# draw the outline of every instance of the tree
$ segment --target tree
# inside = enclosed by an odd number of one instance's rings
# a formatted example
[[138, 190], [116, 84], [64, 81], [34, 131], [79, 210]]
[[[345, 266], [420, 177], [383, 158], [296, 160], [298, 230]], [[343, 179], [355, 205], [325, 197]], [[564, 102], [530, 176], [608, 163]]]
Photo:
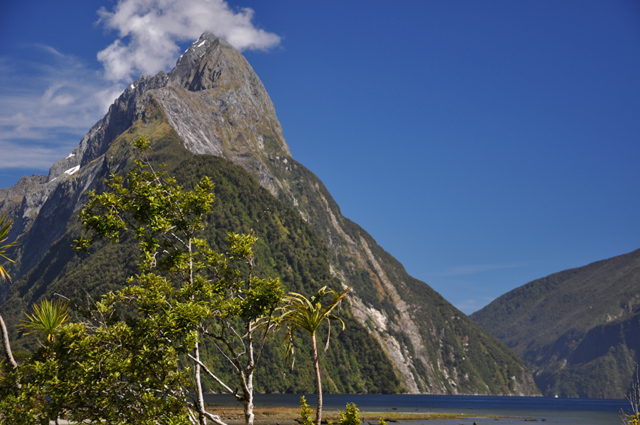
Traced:
[[[45, 338], [40, 347], [23, 364], [17, 364], [11, 354], [6, 328], [0, 317], [5, 349], [12, 367], [0, 373], [0, 424], [22, 424], [45, 423], [63, 417], [78, 423], [105, 423], [170, 424], [174, 425], [195, 423], [194, 416], [187, 408], [191, 383], [188, 371], [179, 367], [179, 351], [166, 337], [166, 328], [159, 328], [152, 318], [139, 314], [126, 320], [115, 307], [125, 294], [108, 294], [84, 313], [80, 322], [68, 323], [67, 306], [58, 302], [54, 303], [45, 300], [34, 307], [34, 314], [27, 316], [26, 328], [44, 332]], [[4, 243], [11, 224], [1, 217], [0, 242]], [[5, 244], [0, 249], [0, 254], [6, 259], [4, 248], [14, 244]], [[3, 268], [3, 278], [9, 278]], [[153, 281], [153, 274], [145, 282]]]
[[13, 425], [41, 423], [46, 424], [63, 417], [73, 423], [118, 424], [134, 423], [147, 425], [158, 424], [186, 425], [196, 422], [190, 419], [187, 407], [190, 380], [187, 372], [179, 368], [178, 357], [174, 349], [162, 340], [156, 328], [133, 325], [118, 321], [107, 324], [101, 319], [90, 318], [79, 322], [66, 323], [57, 330], [55, 339], [45, 339], [40, 347], [25, 361], [5, 375], [0, 386], [0, 423]]
[[[316, 421], [316, 425], [321, 425], [322, 415], [322, 392], [321, 377], [316, 340], [316, 333], [321, 324], [326, 320], [329, 324], [329, 328], [325, 350], [329, 347], [331, 320], [338, 320], [342, 323], [343, 331], [345, 327], [344, 322], [339, 318], [331, 313], [347, 295], [350, 288], [345, 289], [341, 294], [333, 290], [324, 285], [310, 300], [300, 294], [296, 293], [290, 293], [285, 299], [285, 304], [283, 308], [283, 313], [280, 319], [282, 324], [288, 326], [288, 330], [287, 335], [289, 339], [288, 354], [293, 357], [293, 335], [298, 328], [306, 331], [311, 335], [312, 349], [312, 358], [316, 379], [317, 400]], [[333, 295], [331, 302], [325, 307], [322, 306], [322, 299], [329, 294]]]
[[[126, 323], [133, 329], [156, 329], [159, 344], [173, 349], [176, 354], [185, 353], [192, 365], [197, 399], [190, 407], [202, 425], [209, 419], [218, 424], [223, 424], [219, 417], [206, 412], [203, 397], [202, 373], [206, 374], [244, 405], [246, 424], [253, 424], [253, 379], [255, 368], [268, 333], [274, 328], [273, 312], [284, 294], [279, 278], [263, 279], [254, 275], [252, 247], [258, 238], [252, 235], [232, 233], [228, 235], [228, 251], [221, 254], [210, 248], [207, 241], [198, 237], [213, 200], [213, 184], [206, 176], [190, 191], [186, 191], [164, 172], [155, 170], [145, 153], [151, 147], [146, 139], [142, 137], [133, 142], [140, 153], [126, 179], [113, 174], [108, 181], [109, 190], [101, 194], [91, 192], [89, 201], [79, 216], [87, 233], [76, 241], [77, 250], [87, 250], [96, 239], [105, 238], [117, 243], [125, 232], [131, 232], [138, 240], [141, 253], [140, 274], [131, 278], [129, 286], [106, 297], [100, 304], [101, 313], [104, 317], [121, 316], [133, 307], [134, 313], [126, 315]], [[217, 347], [235, 370], [236, 385], [224, 382], [203, 360], [201, 353], [203, 341]]]

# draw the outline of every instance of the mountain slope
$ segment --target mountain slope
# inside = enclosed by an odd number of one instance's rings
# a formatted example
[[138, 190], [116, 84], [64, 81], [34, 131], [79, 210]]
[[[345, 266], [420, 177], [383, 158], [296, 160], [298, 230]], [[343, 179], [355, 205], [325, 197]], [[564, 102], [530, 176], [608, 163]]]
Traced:
[[631, 253], [562, 272], [531, 282], [504, 295], [470, 317], [517, 352], [533, 372], [537, 384], [544, 393], [549, 396], [624, 398], [631, 383], [635, 366], [640, 360], [640, 249]]
[[[34, 267], [47, 268], [39, 264], [50, 246], [63, 234], [83, 201], [85, 190], [99, 186], [105, 173], [123, 169], [126, 156], [121, 154], [116, 142], [139, 131], [158, 139], [158, 128], [164, 128], [192, 154], [212, 155], [230, 160], [248, 172], [275, 198], [294, 209], [326, 249], [330, 278], [338, 284], [354, 287], [350, 311], [356, 321], [384, 352], [402, 386], [407, 392], [451, 393], [536, 394], [536, 389], [529, 373], [513, 353], [461, 313], [425, 284], [414, 279], [359, 226], [343, 217], [338, 206], [320, 180], [291, 156], [268, 94], [244, 57], [226, 42], [209, 34], [205, 34], [185, 52], [172, 72], [138, 79], [116, 101], [105, 118], [96, 124], [69, 157], [54, 164], [45, 183], [42, 177], [34, 177], [19, 190], [15, 188], [0, 191], [1, 208], [12, 212], [17, 219], [14, 234], [22, 243], [20, 251], [16, 252], [19, 262], [12, 271], [26, 280]], [[296, 260], [287, 252], [274, 253], [264, 260], [288, 264], [281, 272], [296, 268]], [[38, 278], [42, 285], [57, 276], [52, 268], [49, 277]], [[41, 294], [47, 291], [28, 288], [25, 293]], [[37, 298], [21, 296], [23, 306]], [[396, 391], [370, 386], [364, 390]], [[41, 235], [48, 225], [54, 234]], [[251, 205], [254, 201], [245, 195], [244, 202]], [[34, 253], [28, 249], [38, 244]]]
[[[210, 177], [215, 184], [213, 211], [208, 217], [204, 235], [222, 250], [226, 247], [226, 234], [231, 231], [250, 231], [253, 226], [260, 239], [256, 246], [256, 269], [261, 275], [280, 276], [288, 290], [312, 292], [324, 284], [336, 285], [335, 279], [330, 275], [327, 249], [295, 211], [275, 199], [241, 168], [222, 158], [210, 156], [195, 155], [182, 148], [180, 141], [170, 129], [164, 136], [157, 130], [151, 131], [156, 149], [152, 157], [155, 162], [161, 161], [167, 165], [167, 171], [186, 187], [191, 187], [205, 175]], [[127, 277], [137, 272], [136, 262], [137, 250], [133, 238], [126, 238], [118, 244], [103, 243], [92, 255], [78, 257], [71, 251], [71, 241], [80, 235], [79, 222], [72, 220], [62, 238], [55, 243], [38, 265], [15, 283], [3, 308], [3, 314], [15, 320], [32, 300], [55, 293], [63, 294], [77, 302], [84, 302], [84, 291], [95, 294], [123, 286]], [[323, 368], [332, 379], [327, 381], [329, 392], [394, 392], [403, 390], [391, 364], [377, 343], [353, 317], [348, 310], [342, 314], [347, 326], [346, 330], [335, 335], [329, 351], [321, 360]], [[261, 360], [269, 369], [259, 369], [256, 378], [256, 390], [269, 392], [280, 391], [310, 392], [314, 387], [314, 373], [309, 359], [310, 343], [303, 338], [297, 343], [300, 349], [298, 366], [292, 371], [288, 370], [280, 336], [268, 343]], [[109, 149], [104, 168], [106, 173], [121, 168], [131, 153], [125, 136], [115, 141]], [[33, 339], [22, 338], [14, 331], [16, 349], [33, 343]], [[152, 130], [153, 125], [135, 125], [135, 132]], [[217, 358], [211, 364], [224, 364], [225, 359]], [[217, 357], [214, 348], [206, 356]], [[279, 257], [287, 257], [291, 261], [281, 261]], [[378, 373], [369, 373], [370, 368], [375, 368]], [[219, 391], [210, 381], [209, 387]], [[219, 375], [227, 377], [224, 369]]]

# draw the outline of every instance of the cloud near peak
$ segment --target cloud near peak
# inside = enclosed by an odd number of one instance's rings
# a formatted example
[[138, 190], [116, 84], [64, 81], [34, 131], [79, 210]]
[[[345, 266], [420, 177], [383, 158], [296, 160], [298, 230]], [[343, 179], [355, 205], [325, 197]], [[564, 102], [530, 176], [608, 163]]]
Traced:
[[39, 60], [0, 55], [0, 154], [0, 169], [18, 168], [41, 169], [43, 173], [57, 160], [65, 157], [93, 124], [103, 116], [113, 101], [129, 83], [142, 74], [155, 75], [158, 71], [172, 68], [181, 52], [179, 42], [191, 42], [207, 30], [224, 38], [240, 50], [253, 49], [267, 49], [280, 44], [280, 37], [257, 28], [252, 24], [253, 10], [247, 8], [232, 10], [224, 0], [118, 0], [112, 10], [101, 9], [99, 24], [116, 32], [116, 40], [97, 54], [104, 70], [98, 70], [81, 58], [66, 54], [46, 45], [28, 45], [24, 48]]
[[98, 59], [103, 63], [105, 76], [108, 80], [118, 82], [128, 82], [143, 74], [153, 75], [159, 71], [168, 69], [173, 66], [180, 53], [179, 42], [195, 40], [205, 31], [209, 31], [226, 40], [239, 50], [266, 50], [279, 44], [281, 39], [278, 35], [256, 28], [252, 22], [254, 12], [249, 7], [233, 11], [224, 0], [119, 0], [112, 12], [103, 8], [99, 10], [99, 23], [109, 29], [116, 30], [119, 38], [106, 48], [98, 53]]

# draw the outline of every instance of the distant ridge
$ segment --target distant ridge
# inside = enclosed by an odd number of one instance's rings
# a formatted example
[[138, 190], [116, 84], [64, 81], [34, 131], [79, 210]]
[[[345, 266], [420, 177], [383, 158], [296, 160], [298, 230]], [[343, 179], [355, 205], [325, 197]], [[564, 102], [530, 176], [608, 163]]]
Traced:
[[[20, 188], [0, 189], [0, 210], [7, 210], [16, 221], [11, 237], [20, 241], [13, 287], [4, 287], [5, 301], [0, 310], [12, 312], [13, 325], [22, 311], [33, 302], [75, 281], [79, 285], [96, 284], [94, 291], [105, 290], [122, 281], [127, 268], [122, 266], [109, 281], [110, 265], [129, 247], [104, 247], [94, 258], [80, 264], [67, 247], [78, 231], [77, 213], [86, 200], [86, 190], [100, 190], [106, 176], [126, 169], [130, 156], [126, 142], [141, 132], [157, 143], [156, 160], [171, 163], [175, 173], [205, 174], [228, 169], [233, 178], [221, 177], [219, 201], [221, 222], [211, 219], [212, 236], [215, 240], [224, 229], [246, 228], [269, 203], [273, 222], [263, 231], [273, 239], [258, 255], [265, 268], [282, 276], [291, 289], [308, 291], [328, 281], [335, 286], [347, 285], [353, 288], [352, 304], [347, 308], [352, 321], [352, 336], [336, 342], [335, 354], [339, 371], [329, 374], [335, 391], [432, 393], [437, 394], [496, 394], [529, 395], [539, 394], [530, 374], [513, 352], [464, 315], [423, 282], [410, 277], [399, 262], [381, 248], [367, 232], [344, 216], [320, 179], [291, 157], [272, 103], [262, 83], [244, 57], [228, 43], [206, 32], [187, 49], [172, 72], [140, 77], [114, 102], [106, 116], [94, 125], [71, 155], [52, 166], [49, 175], [25, 180]], [[280, 366], [273, 366], [266, 391], [285, 391]], [[257, 181], [262, 189], [253, 189], [246, 179]], [[289, 218], [288, 210], [294, 211], [298, 219]], [[355, 349], [363, 350], [361, 356], [354, 356]], [[272, 200], [262, 199], [261, 190]], [[191, 175], [182, 176], [187, 184]], [[280, 355], [275, 347], [274, 360]], [[385, 380], [371, 381], [383, 375]]]
[[624, 398], [632, 382], [636, 365], [640, 360], [640, 249], [630, 253], [558, 273], [536, 280], [507, 293], [471, 316], [473, 320], [504, 342], [520, 355], [532, 372], [538, 386], [546, 396], [601, 398]]

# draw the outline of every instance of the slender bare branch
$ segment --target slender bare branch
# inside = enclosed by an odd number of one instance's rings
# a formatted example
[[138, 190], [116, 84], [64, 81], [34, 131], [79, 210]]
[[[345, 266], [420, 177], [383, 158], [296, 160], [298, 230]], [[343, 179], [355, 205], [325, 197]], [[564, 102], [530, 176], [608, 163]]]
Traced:
[[[246, 353], [247, 349], [243, 338], [237, 331], [230, 323], [226, 322], [227, 328], [229, 328], [231, 331], [237, 338], [240, 342], [243, 348], [242, 347], [242, 352], [238, 353], [237, 354], [238, 357], [241, 356]], [[230, 349], [234, 352], [235, 354], [235, 350], [232, 350], [232, 348], [231, 344], [229, 343], [228, 345]]]
[[[213, 342], [216, 347], [221, 354], [223, 355], [236, 370], [239, 370], [236, 364], [224, 351], [218, 344], [216, 341], [226, 342], [226, 338], [224, 336], [224, 332], [222, 335], [218, 336], [212, 333], [205, 329], [203, 329], [203, 334], [211, 337], [215, 340]], [[231, 352], [235, 353], [232, 349]]]
[[4, 320], [0, 314], [0, 330], [2, 333], [3, 342], [5, 354], [9, 362], [13, 368], [17, 368], [18, 365], [12, 354], [8, 332]]
[[218, 415], [214, 415], [208, 412], [204, 411], [203, 413], [206, 417], [210, 419], [215, 423], [219, 425], [227, 425], [226, 423], [222, 421], [220, 417]]
[[212, 373], [204, 363], [194, 357], [190, 354], [188, 354], [189, 358], [191, 359], [200, 365], [208, 375], [212, 378], [219, 384], [228, 392], [231, 394], [235, 394], [235, 392], [229, 387], [213, 373]]
[[[275, 306], [269, 313], [267, 323], [264, 327], [264, 331], [262, 335], [261, 340], [260, 346], [256, 354], [255, 359], [255, 363], [258, 363], [260, 357], [263, 349], [265, 345], [268, 333], [277, 325], [273, 321], [273, 313], [275, 310]], [[258, 326], [255, 330], [259, 330]]]

